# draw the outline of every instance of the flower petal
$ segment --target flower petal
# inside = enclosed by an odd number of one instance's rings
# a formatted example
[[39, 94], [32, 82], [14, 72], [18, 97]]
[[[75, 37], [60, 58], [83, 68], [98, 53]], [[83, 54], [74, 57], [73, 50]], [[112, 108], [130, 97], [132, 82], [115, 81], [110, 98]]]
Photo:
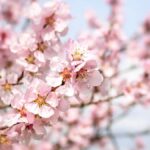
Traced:
[[38, 105], [39, 104], [37, 104], [34, 102], [30, 103], [25, 104], [25, 108], [30, 112], [34, 114], [39, 114], [40, 109]]
[[39, 115], [40, 116], [44, 118], [48, 118], [51, 117], [54, 113], [54, 111], [51, 107], [44, 105], [40, 108]]
[[90, 74], [88, 82], [89, 86], [98, 86], [102, 83], [103, 79], [103, 77], [99, 71], [96, 70], [91, 73]]
[[57, 75], [51, 75], [53, 74], [49, 75], [46, 77], [46, 80], [48, 84], [49, 85], [53, 87], [56, 87], [62, 84], [62, 77]]
[[61, 101], [60, 99], [59, 105], [60, 106], [58, 106], [60, 110], [64, 112], [68, 110], [70, 105], [69, 101], [64, 99], [62, 99]]

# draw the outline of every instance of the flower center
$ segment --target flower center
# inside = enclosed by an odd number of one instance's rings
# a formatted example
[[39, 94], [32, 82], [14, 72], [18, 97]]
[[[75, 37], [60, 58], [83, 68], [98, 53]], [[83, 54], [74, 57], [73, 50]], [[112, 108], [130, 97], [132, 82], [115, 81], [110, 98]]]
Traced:
[[85, 69], [81, 69], [77, 74], [77, 79], [81, 79], [79, 80], [84, 79], [87, 77], [87, 70]]
[[54, 27], [55, 21], [55, 14], [53, 14], [50, 16], [45, 18], [45, 23], [44, 28], [48, 27], [46, 26]]
[[25, 127], [29, 130], [33, 130], [33, 124], [30, 124]]
[[4, 90], [8, 92], [12, 90], [12, 84], [6, 83], [3, 85], [2, 85]]
[[64, 82], [65, 81], [71, 78], [71, 72], [68, 68], [64, 68], [63, 72], [60, 73], [60, 74], [63, 78]]
[[83, 53], [84, 52], [82, 52], [78, 50], [76, 51], [75, 51], [73, 55], [72, 54], [73, 60], [78, 61], [82, 59]]
[[45, 104], [46, 104], [45, 99], [45, 97], [38, 95], [37, 99], [35, 101], [33, 101], [39, 105], [39, 107], [40, 107]]
[[2, 135], [4, 134], [0, 135], [0, 144], [9, 144], [10, 142], [6, 135]]
[[37, 44], [37, 50], [41, 51], [43, 54], [44, 51], [47, 47], [47, 45], [43, 42], [41, 42]]
[[29, 55], [25, 60], [30, 64], [34, 64], [35, 62], [35, 57], [33, 55]]

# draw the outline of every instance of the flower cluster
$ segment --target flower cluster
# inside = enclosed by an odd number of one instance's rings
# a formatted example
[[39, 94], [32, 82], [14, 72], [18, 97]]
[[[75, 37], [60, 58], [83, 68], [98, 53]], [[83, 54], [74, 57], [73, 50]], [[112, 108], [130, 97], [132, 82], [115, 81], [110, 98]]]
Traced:
[[[2, 53], [2, 57], [5, 61], [0, 71], [0, 88], [1, 90], [0, 95], [2, 106], [10, 108], [7, 113], [2, 116], [0, 120], [0, 128], [6, 128], [10, 127], [11, 131], [1, 134], [6, 136], [0, 138], [0, 144], [8, 144], [22, 135], [15, 135], [15, 139], [11, 137], [7, 137], [6, 134], [10, 135], [20, 130], [23, 132], [28, 132], [31, 138], [32, 129], [35, 133], [35, 136], [44, 135], [45, 126], [54, 124], [62, 113], [67, 111], [71, 103], [70, 99], [75, 99], [79, 102], [85, 99], [90, 100], [94, 88], [101, 85], [104, 76], [101, 73], [97, 55], [91, 50], [82, 41], [76, 40], [78, 41], [69, 40], [65, 42], [62, 42], [60, 37], [66, 35], [69, 21], [71, 17], [67, 3], [52, 1], [50, 3], [46, 3], [44, 6], [40, 6], [37, 2], [32, 2], [29, 11], [25, 14], [26, 6], [22, 13], [23, 13], [28, 22], [28, 27], [25, 27], [24, 31], [11, 36], [10, 31], [1, 28], [0, 38]], [[3, 17], [6, 17], [6, 20], [12, 22], [19, 22], [18, 18], [19, 12], [10, 12], [10, 16], [6, 16], [3, 12]], [[8, 4], [18, 7], [22, 4], [15, 2]], [[37, 13], [33, 13], [33, 8], [38, 9]], [[4, 55], [8, 56], [10, 57], [5, 60]]]
[[[110, 8], [110, 14], [107, 21], [103, 22], [97, 17], [93, 11], [87, 11], [85, 17], [90, 30], [82, 32], [77, 36], [75, 40], [64, 38], [69, 29], [69, 23], [72, 18], [68, 4], [60, 0], [52, 0], [43, 4], [35, 0], [14, 0], [10, 1], [6, 0], [0, 0], [0, 31], [0, 150], [70, 150], [95, 149], [95, 147], [104, 150], [117, 150], [115, 136], [136, 136], [136, 134], [126, 133], [116, 134], [112, 132], [111, 128], [118, 120], [124, 116], [131, 107], [139, 104], [142, 106], [149, 106], [150, 100], [150, 96], [149, 92], [150, 88], [150, 53], [149, 49], [150, 43], [150, 18], [146, 18], [136, 36], [128, 40], [122, 29], [123, 20], [122, 11], [123, 0], [105, 0]], [[129, 75], [124, 75], [124, 66], [128, 65], [127, 61], [132, 62], [125, 72], [134, 71], [133, 80], [131, 80]], [[136, 150], [143, 150], [144, 146], [143, 141], [138, 137], [137, 139]], [[150, 131], [147, 130], [140, 133], [144, 134]]]

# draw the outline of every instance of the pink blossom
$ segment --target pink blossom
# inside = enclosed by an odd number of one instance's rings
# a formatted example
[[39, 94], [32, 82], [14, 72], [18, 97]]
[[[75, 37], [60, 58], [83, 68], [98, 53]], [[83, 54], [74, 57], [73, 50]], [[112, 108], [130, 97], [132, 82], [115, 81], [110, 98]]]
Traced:
[[83, 42], [79, 42], [70, 40], [70, 42], [69, 40], [66, 46], [66, 49], [68, 57], [68, 58], [71, 62], [72, 67], [73, 66], [76, 66], [82, 63], [83, 62], [85, 62], [89, 60], [97, 60], [97, 58], [95, 54], [91, 51], [89, 50], [87, 45], [85, 45], [87, 44]]
[[[119, 120], [127, 116], [125, 120], [128, 120], [133, 113], [137, 114], [137, 119], [142, 116], [138, 115], [149, 112], [150, 100], [150, 53], [149, 49], [150, 45], [150, 17], [146, 18], [136, 34], [128, 38], [124, 32], [123, 28], [124, 18], [122, 12], [123, 0], [105, 0], [110, 8], [108, 18], [103, 21], [99, 19], [93, 11], [88, 11], [85, 16], [89, 29], [80, 31], [78, 36], [71, 40], [69, 36], [63, 37], [67, 33], [71, 17], [69, 7], [66, 3], [60, 0], [53, 0], [44, 4], [44, 1], [32, 0], [0, 0], [0, 83], [0, 150], [75, 150], [90, 149], [117, 150], [117, 147], [122, 148], [120, 144], [120, 139], [128, 136], [149, 135], [150, 131], [149, 127], [136, 133], [124, 131], [125, 123]], [[138, 139], [135, 143], [135, 150], [141, 150], [147, 148], [142, 139]], [[116, 130], [117, 123], [121, 124], [121, 130]], [[131, 113], [127, 113], [134, 108], [136, 108]], [[77, 6], [75, 10], [79, 10]], [[146, 121], [142, 120], [142, 124]], [[145, 119], [145, 116], [140, 119]], [[143, 128], [148, 126], [144, 125]]]
[[75, 71], [76, 75], [75, 79], [75, 83], [81, 99], [89, 99], [91, 97], [92, 89], [93, 87], [101, 85], [102, 81], [103, 81], [103, 77], [101, 73], [99, 71], [97, 67], [96, 61], [94, 61], [90, 60], [92, 61], [88, 61], [84, 63], [83, 63], [77, 67], [76, 67]]
[[[19, 58], [16, 62], [20, 65], [25, 68], [25, 70], [29, 71], [30, 72], [37, 72], [39, 68], [40, 67], [45, 64], [48, 52], [47, 52], [48, 47], [48, 43], [43, 41], [38, 37], [37, 36], [33, 31], [29, 31], [27, 32], [22, 34], [18, 37], [13, 39], [13, 43], [10, 47], [11, 51], [19, 56]], [[21, 47], [23, 48], [20, 48]]]
[[25, 98], [27, 102], [25, 105], [25, 107], [28, 111], [32, 113], [40, 116], [44, 118], [48, 118], [52, 116], [54, 113], [53, 105], [50, 103], [50, 104], [48, 103], [53, 101], [52, 100], [57, 102], [57, 99], [55, 99], [49, 100], [48, 96], [51, 89], [51, 88], [47, 86], [44, 82], [38, 79], [35, 79], [31, 84], [30, 88], [27, 91], [25, 95]]
[[70, 15], [68, 6], [63, 2], [55, 1], [51, 1], [50, 3], [46, 3], [39, 14], [39, 15], [33, 18], [33, 24], [34, 24], [36, 29], [42, 33], [42, 35], [43, 39], [48, 40], [50, 39], [51, 41], [54, 37], [55, 39], [56, 33], [63, 35], [66, 33], [68, 25], [68, 22], [70, 18]]
[[99, 19], [97, 18], [95, 13], [94, 12], [89, 10], [89, 11], [86, 12], [85, 16], [87, 20], [90, 27], [95, 28], [100, 28], [101, 27], [101, 23]]
[[10, 23], [17, 23], [20, 17], [20, 14], [22, 10], [21, 8], [22, 6], [20, 2], [15, 0], [9, 2], [9, 4], [6, 0], [2, 0], [0, 3], [1, 4], [0, 7], [0, 13], [2, 16], [2, 17], [4, 20], [9, 22]]
[[4, 103], [8, 105], [10, 104], [12, 99], [13, 99], [13, 97], [17, 90], [18, 83], [17, 79], [18, 81], [19, 74], [18, 74], [14, 72], [10, 72], [5, 70], [1, 70], [0, 73], [0, 88], [1, 90], [0, 95], [1, 99], [3, 102]]
[[72, 76], [72, 72], [71, 68], [69, 64], [69, 62], [67, 62], [67, 61], [63, 59], [58, 57], [54, 57], [54, 59], [53, 57], [50, 63], [50, 70], [51, 68], [50, 74], [49, 72], [46, 78], [47, 83], [51, 86], [54, 87], [55, 87], [59, 86], [63, 84], [63, 82], [67, 82], [71, 81]]

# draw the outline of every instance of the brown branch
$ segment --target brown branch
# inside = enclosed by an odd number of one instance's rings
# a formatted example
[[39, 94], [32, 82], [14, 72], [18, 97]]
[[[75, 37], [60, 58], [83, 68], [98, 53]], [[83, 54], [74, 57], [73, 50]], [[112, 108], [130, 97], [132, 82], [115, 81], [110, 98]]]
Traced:
[[0, 135], [1, 133], [2, 132], [6, 132], [10, 129], [17, 125], [22, 123], [21, 121], [20, 123], [16, 123], [11, 126], [1, 126], [0, 129]]
[[101, 99], [97, 101], [90, 101], [87, 103], [73, 104], [70, 106], [74, 108], [75, 107], [81, 107], [79, 108], [85, 107], [90, 105], [94, 105], [105, 102], [109, 102], [124, 95], [123, 93], [113, 96], [111, 96], [107, 98]]

